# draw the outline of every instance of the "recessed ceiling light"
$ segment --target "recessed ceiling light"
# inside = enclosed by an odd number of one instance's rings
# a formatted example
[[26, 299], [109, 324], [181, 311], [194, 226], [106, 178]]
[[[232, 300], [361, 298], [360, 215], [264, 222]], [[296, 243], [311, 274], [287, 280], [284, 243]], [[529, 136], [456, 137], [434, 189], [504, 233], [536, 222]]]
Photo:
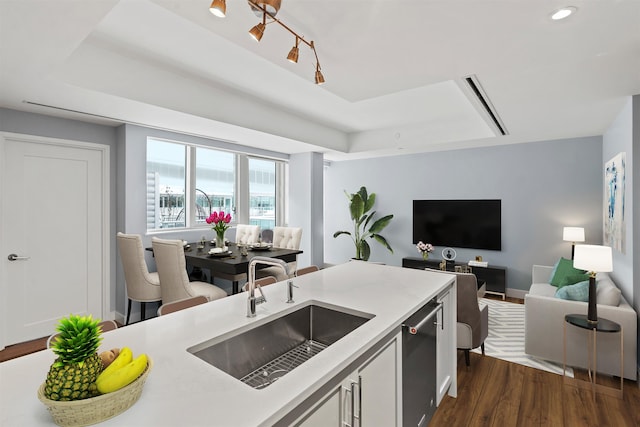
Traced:
[[573, 6], [568, 6], [557, 10], [551, 15], [551, 19], [554, 20], [560, 20], [564, 19], [568, 17], [577, 11], [577, 8]]

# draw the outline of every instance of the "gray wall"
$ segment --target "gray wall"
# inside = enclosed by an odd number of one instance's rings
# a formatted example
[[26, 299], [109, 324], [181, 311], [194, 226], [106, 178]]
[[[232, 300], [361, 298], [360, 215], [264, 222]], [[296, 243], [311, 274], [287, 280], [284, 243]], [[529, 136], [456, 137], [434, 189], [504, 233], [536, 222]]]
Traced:
[[323, 156], [319, 153], [302, 153], [289, 156], [289, 226], [302, 227], [303, 231], [300, 248], [303, 252], [298, 258], [298, 267], [305, 267], [312, 264], [320, 266], [324, 265], [323, 249]]
[[[585, 226], [587, 243], [600, 243], [602, 238], [602, 139], [598, 137], [580, 138], [484, 148], [451, 151], [332, 163], [325, 171], [325, 261], [329, 263], [342, 263], [355, 255], [354, 244], [346, 237], [331, 237], [336, 230], [352, 230], [344, 189], [352, 193], [364, 185], [371, 192], [377, 193], [376, 209], [380, 215], [395, 214], [392, 222], [381, 234], [387, 239], [394, 250], [393, 255], [377, 243], [373, 242], [371, 260], [399, 266], [402, 258], [419, 256], [412, 240], [412, 200], [417, 199], [502, 199], [502, 251], [457, 249], [458, 261], [466, 261], [480, 254], [489, 264], [507, 267], [507, 288], [527, 291], [531, 283], [531, 269], [533, 264], [553, 265], [560, 256], [570, 257], [570, 243], [562, 241], [562, 227], [567, 226]], [[442, 247], [438, 247], [432, 257], [440, 260]]]
[[[614, 270], [611, 274], [621, 289], [625, 297], [632, 305], [637, 313], [640, 313], [640, 280], [634, 271], [640, 271], [640, 257], [634, 255], [634, 249], [640, 247], [640, 234], [636, 230], [640, 230], [640, 209], [635, 207], [635, 199], [640, 200], [640, 174], [634, 174], [634, 164], [640, 164], [640, 149], [633, 149], [640, 147], [640, 95], [631, 96], [625, 106], [605, 133], [603, 137], [603, 164], [620, 152], [626, 152], [626, 186], [625, 197], [626, 245], [624, 253], [613, 250]], [[640, 372], [640, 316], [638, 322], [638, 369]]]

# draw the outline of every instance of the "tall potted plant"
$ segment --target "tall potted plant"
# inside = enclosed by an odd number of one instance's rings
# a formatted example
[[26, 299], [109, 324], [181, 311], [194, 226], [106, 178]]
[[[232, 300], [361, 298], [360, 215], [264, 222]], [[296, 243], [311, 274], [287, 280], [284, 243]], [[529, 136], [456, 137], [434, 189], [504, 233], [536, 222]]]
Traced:
[[349, 200], [349, 205], [350, 215], [354, 225], [354, 230], [353, 234], [348, 231], [336, 231], [333, 236], [335, 238], [341, 235], [349, 235], [355, 244], [356, 252], [355, 259], [367, 261], [370, 256], [370, 248], [369, 243], [365, 240], [368, 238], [375, 240], [384, 246], [393, 254], [393, 250], [385, 238], [379, 234], [389, 223], [394, 215], [388, 215], [376, 220], [369, 226], [375, 215], [376, 211], [369, 213], [375, 203], [376, 197], [375, 193], [368, 194], [366, 189], [363, 185], [357, 193], [350, 194], [345, 191], [345, 194]]

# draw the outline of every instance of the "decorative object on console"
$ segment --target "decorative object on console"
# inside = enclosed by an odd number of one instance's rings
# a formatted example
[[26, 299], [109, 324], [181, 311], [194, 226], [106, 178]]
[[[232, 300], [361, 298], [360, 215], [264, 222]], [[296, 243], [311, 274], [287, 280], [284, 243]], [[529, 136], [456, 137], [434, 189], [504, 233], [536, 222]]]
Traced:
[[563, 240], [572, 242], [572, 246], [571, 257], [572, 261], [574, 259], [575, 245], [578, 242], [585, 242], [585, 235], [584, 228], [580, 227], [563, 227]]
[[607, 246], [593, 245], [577, 245], [575, 248], [575, 254], [574, 267], [584, 269], [589, 271], [589, 286], [588, 307], [587, 320], [592, 323], [597, 323], [596, 287], [596, 272], [610, 272], [613, 270], [612, 259], [612, 252], [611, 247]]
[[[325, 80], [323, 76], [315, 46], [313, 41], [308, 41], [293, 30], [276, 17], [281, 5], [281, 0], [247, 0], [248, 4], [256, 15], [263, 19], [248, 32], [258, 43], [263, 35], [267, 24], [276, 23], [295, 36], [295, 44], [290, 51], [286, 59], [293, 63], [298, 63], [299, 51], [298, 47], [300, 42], [306, 44], [314, 54], [315, 58], [315, 83], [319, 85], [323, 84]], [[213, 0], [209, 9], [212, 14], [223, 19], [226, 15], [226, 0]]]
[[350, 194], [345, 191], [345, 194], [349, 200], [349, 207], [350, 215], [354, 225], [354, 233], [347, 231], [337, 231], [332, 235], [335, 238], [343, 234], [351, 237], [356, 247], [356, 255], [354, 259], [368, 261], [370, 254], [370, 247], [366, 240], [367, 237], [374, 239], [387, 248], [393, 254], [393, 250], [385, 238], [379, 234], [389, 223], [394, 215], [388, 215], [378, 219], [367, 230], [367, 226], [374, 216], [376, 211], [366, 214], [372, 209], [376, 199], [376, 193], [367, 194], [367, 190], [363, 185], [357, 193]]
[[456, 259], [457, 255], [456, 251], [453, 248], [447, 247], [443, 249], [442, 254], [443, 259], [447, 261], [453, 261]]
[[230, 213], [225, 214], [224, 211], [214, 212], [205, 220], [209, 224], [215, 224], [211, 227], [216, 233], [216, 248], [224, 248], [225, 244], [225, 240], [224, 235], [226, 230], [230, 228], [229, 224], [232, 218]]
[[426, 260], [428, 259], [430, 253], [434, 251], [434, 246], [429, 243], [424, 243], [420, 240], [416, 246], [416, 247], [421, 254], [423, 259]]

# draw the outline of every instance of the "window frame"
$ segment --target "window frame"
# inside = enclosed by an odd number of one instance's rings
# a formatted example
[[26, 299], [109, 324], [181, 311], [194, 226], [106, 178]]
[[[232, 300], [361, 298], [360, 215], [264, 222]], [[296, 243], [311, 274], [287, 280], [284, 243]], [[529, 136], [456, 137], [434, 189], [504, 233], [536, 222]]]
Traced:
[[[200, 230], [211, 227], [207, 224], [197, 224], [195, 203], [197, 199], [196, 188], [196, 152], [198, 148], [234, 154], [234, 202], [232, 208], [232, 226], [239, 224], [248, 224], [250, 215], [250, 193], [249, 158], [271, 161], [275, 162], [275, 207], [276, 211], [275, 220], [275, 226], [286, 224], [288, 202], [287, 200], [288, 195], [286, 182], [288, 175], [288, 160], [266, 156], [194, 143], [179, 141], [151, 136], [147, 136], [146, 143], [147, 151], [149, 146], [149, 141], [153, 140], [185, 146], [185, 227], [145, 229], [147, 234], [158, 234], [179, 231]], [[145, 164], [145, 168], [148, 174], [147, 164]]]

